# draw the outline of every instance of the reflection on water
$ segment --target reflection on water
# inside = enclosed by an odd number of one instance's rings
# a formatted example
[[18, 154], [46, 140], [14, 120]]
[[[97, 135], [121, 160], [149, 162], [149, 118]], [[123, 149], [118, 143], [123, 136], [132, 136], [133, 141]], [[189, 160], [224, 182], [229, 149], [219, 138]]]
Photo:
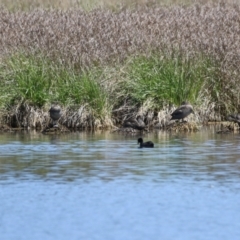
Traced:
[[40, 133], [24, 133], [0, 134], [0, 233], [1, 239], [12, 240], [41, 239], [76, 240], [82, 239], [95, 240], [135, 240], [158, 239], [170, 240], [174, 239], [183, 240], [193, 239], [198, 240], [206, 239], [217, 240], [238, 240], [240, 235], [240, 155], [240, 134], [216, 134], [214, 127], [197, 133], [172, 134], [158, 131], [143, 136], [145, 140], [151, 140], [156, 144], [154, 149], [139, 149], [137, 143], [138, 136], [129, 136], [106, 132], [89, 133], [81, 132], [52, 136], [44, 135]]
[[155, 143], [155, 149], [139, 149], [137, 143], [137, 137], [108, 133], [110, 132], [98, 133], [74, 133], [63, 135], [43, 135], [39, 133], [31, 134], [33, 133], [23, 134], [19, 133], [10, 135], [0, 135], [0, 180], [5, 181], [19, 179], [37, 179], [52, 180], [61, 182], [68, 181], [91, 181], [91, 178], [98, 178], [104, 180], [115, 180], [122, 178], [144, 180], [147, 176], [153, 180], [158, 181], [165, 181], [168, 179], [185, 178], [189, 177], [196, 180], [204, 179], [210, 181], [225, 182], [240, 180], [240, 148], [239, 144], [240, 136], [235, 134], [227, 134], [223, 135], [215, 134], [214, 131], [202, 131], [197, 133], [173, 134], [157, 132], [144, 136], [146, 140], [151, 138]]

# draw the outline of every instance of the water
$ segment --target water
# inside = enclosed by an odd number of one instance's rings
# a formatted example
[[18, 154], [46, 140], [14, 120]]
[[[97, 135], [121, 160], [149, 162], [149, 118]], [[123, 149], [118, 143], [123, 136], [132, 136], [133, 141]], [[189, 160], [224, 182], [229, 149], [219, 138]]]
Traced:
[[78, 133], [64, 134], [60, 136], [49, 136], [38, 133], [0, 134], [0, 240], [53, 239], [63, 240], [67, 239], [108, 240], [139, 240], [152, 239], [175, 240], [202, 239], [221, 240], [225, 239], [238, 240], [240, 235], [240, 134], [216, 134], [214, 129], [210, 128], [197, 133], [181, 134], [172, 134], [160, 132], [155, 132], [144, 136], [144, 140], [152, 139], [155, 144], [155, 149], [138, 149], [136, 136], [125, 136], [121, 134], [105, 132], [94, 133]]

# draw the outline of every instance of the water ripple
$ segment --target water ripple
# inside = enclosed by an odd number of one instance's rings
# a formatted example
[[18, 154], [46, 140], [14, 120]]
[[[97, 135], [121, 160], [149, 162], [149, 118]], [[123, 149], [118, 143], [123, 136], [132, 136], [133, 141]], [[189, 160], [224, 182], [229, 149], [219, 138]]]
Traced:
[[240, 149], [238, 145], [238, 138], [233, 135], [227, 137], [211, 136], [195, 133], [197, 134], [181, 137], [169, 137], [158, 135], [149, 135], [150, 139], [154, 139], [155, 145], [155, 149], [138, 149], [136, 137], [124, 137], [117, 135], [111, 135], [110, 139], [104, 135], [100, 135], [96, 137], [92, 135], [88, 138], [82, 139], [81, 135], [71, 138], [71, 135], [64, 139], [60, 136], [53, 141], [49, 141], [47, 137], [43, 139], [35, 137], [29, 141], [25, 141], [24, 136], [19, 140], [13, 139], [7, 141], [2, 137], [2, 143], [0, 146], [0, 180], [4, 181], [9, 178], [24, 179], [28, 178], [35, 179], [56, 180], [56, 178], [63, 181], [69, 180], [76, 181], [88, 180], [94, 178], [113, 180], [120, 178], [144, 179], [148, 178], [155, 180], [160, 178], [165, 181], [175, 178], [182, 178], [203, 179], [207, 181], [216, 181], [220, 182], [234, 180], [239, 182], [240, 174]]

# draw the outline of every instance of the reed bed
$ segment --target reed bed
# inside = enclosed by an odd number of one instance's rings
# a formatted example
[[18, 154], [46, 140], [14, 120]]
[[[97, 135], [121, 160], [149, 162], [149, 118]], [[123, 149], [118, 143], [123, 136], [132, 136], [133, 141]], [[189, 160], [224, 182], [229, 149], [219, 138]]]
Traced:
[[[195, 0], [50, 0], [52, 1], [44, 0], [1, 0], [0, 4], [11, 11], [30, 11], [37, 8], [52, 9], [58, 9], [65, 10], [73, 8], [81, 8], [82, 10], [89, 11], [99, 8], [107, 8], [115, 11], [122, 7], [129, 7], [133, 8], [137, 5], [146, 5], [150, 6], [155, 4], [169, 6], [169, 5], [178, 4], [178, 5], [183, 4], [188, 5], [192, 4], [196, 2]], [[218, 0], [199, 0], [198, 2], [201, 4], [208, 2], [218, 2]], [[238, 2], [240, 0], [225, 0], [225, 2], [230, 3]]]
[[[65, 109], [81, 109], [85, 106], [87, 119], [93, 119], [91, 126], [110, 126], [121, 123], [123, 119], [134, 116], [142, 115], [146, 122], [161, 122], [162, 111], [167, 114], [182, 101], [188, 99], [195, 105], [196, 118], [201, 121], [216, 120], [221, 120], [230, 112], [237, 112], [240, 107], [240, 100], [239, 96], [240, 88], [240, 6], [237, 4], [219, 3], [193, 4], [186, 6], [173, 5], [165, 7], [156, 3], [149, 5], [141, 4], [133, 8], [123, 7], [115, 11], [105, 8], [100, 8], [87, 12], [80, 9], [56, 10], [36, 9], [26, 12], [19, 11], [13, 12], [4, 8], [0, 9], [0, 50], [1, 108], [7, 110], [16, 105], [16, 101], [36, 106], [42, 108], [49, 105], [53, 101], [59, 101]], [[89, 92], [85, 91], [89, 84], [93, 86]], [[28, 72], [37, 74], [28, 78]], [[102, 107], [95, 106], [102, 101]], [[79, 125], [77, 119], [73, 127]], [[88, 96], [95, 100], [87, 100]]]

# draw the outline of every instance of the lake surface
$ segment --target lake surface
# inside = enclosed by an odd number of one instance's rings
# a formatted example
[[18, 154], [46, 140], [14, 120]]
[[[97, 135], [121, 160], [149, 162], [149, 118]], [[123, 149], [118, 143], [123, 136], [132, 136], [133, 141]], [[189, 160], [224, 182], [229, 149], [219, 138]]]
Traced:
[[43, 240], [54, 239], [63, 240], [68, 239], [75, 240], [153, 240], [157, 239], [166, 240], [196, 240], [200, 239], [221, 240], [229, 239], [234, 240], [240, 239], [240, 134], [216, 134], [216, 128], [208, 128], [196, 133], [174, 134], [158, 131], [143, 135], [144, 140], [152, 140], [155, 144], [155, 149], [139, 149], [137, 143], [138, 136], [127, 136], [123, 134], [104, 132], [89, 133], [81, 132], [51, 136], [35, 132], [25, 133], [0, 133], [0, 240]]

